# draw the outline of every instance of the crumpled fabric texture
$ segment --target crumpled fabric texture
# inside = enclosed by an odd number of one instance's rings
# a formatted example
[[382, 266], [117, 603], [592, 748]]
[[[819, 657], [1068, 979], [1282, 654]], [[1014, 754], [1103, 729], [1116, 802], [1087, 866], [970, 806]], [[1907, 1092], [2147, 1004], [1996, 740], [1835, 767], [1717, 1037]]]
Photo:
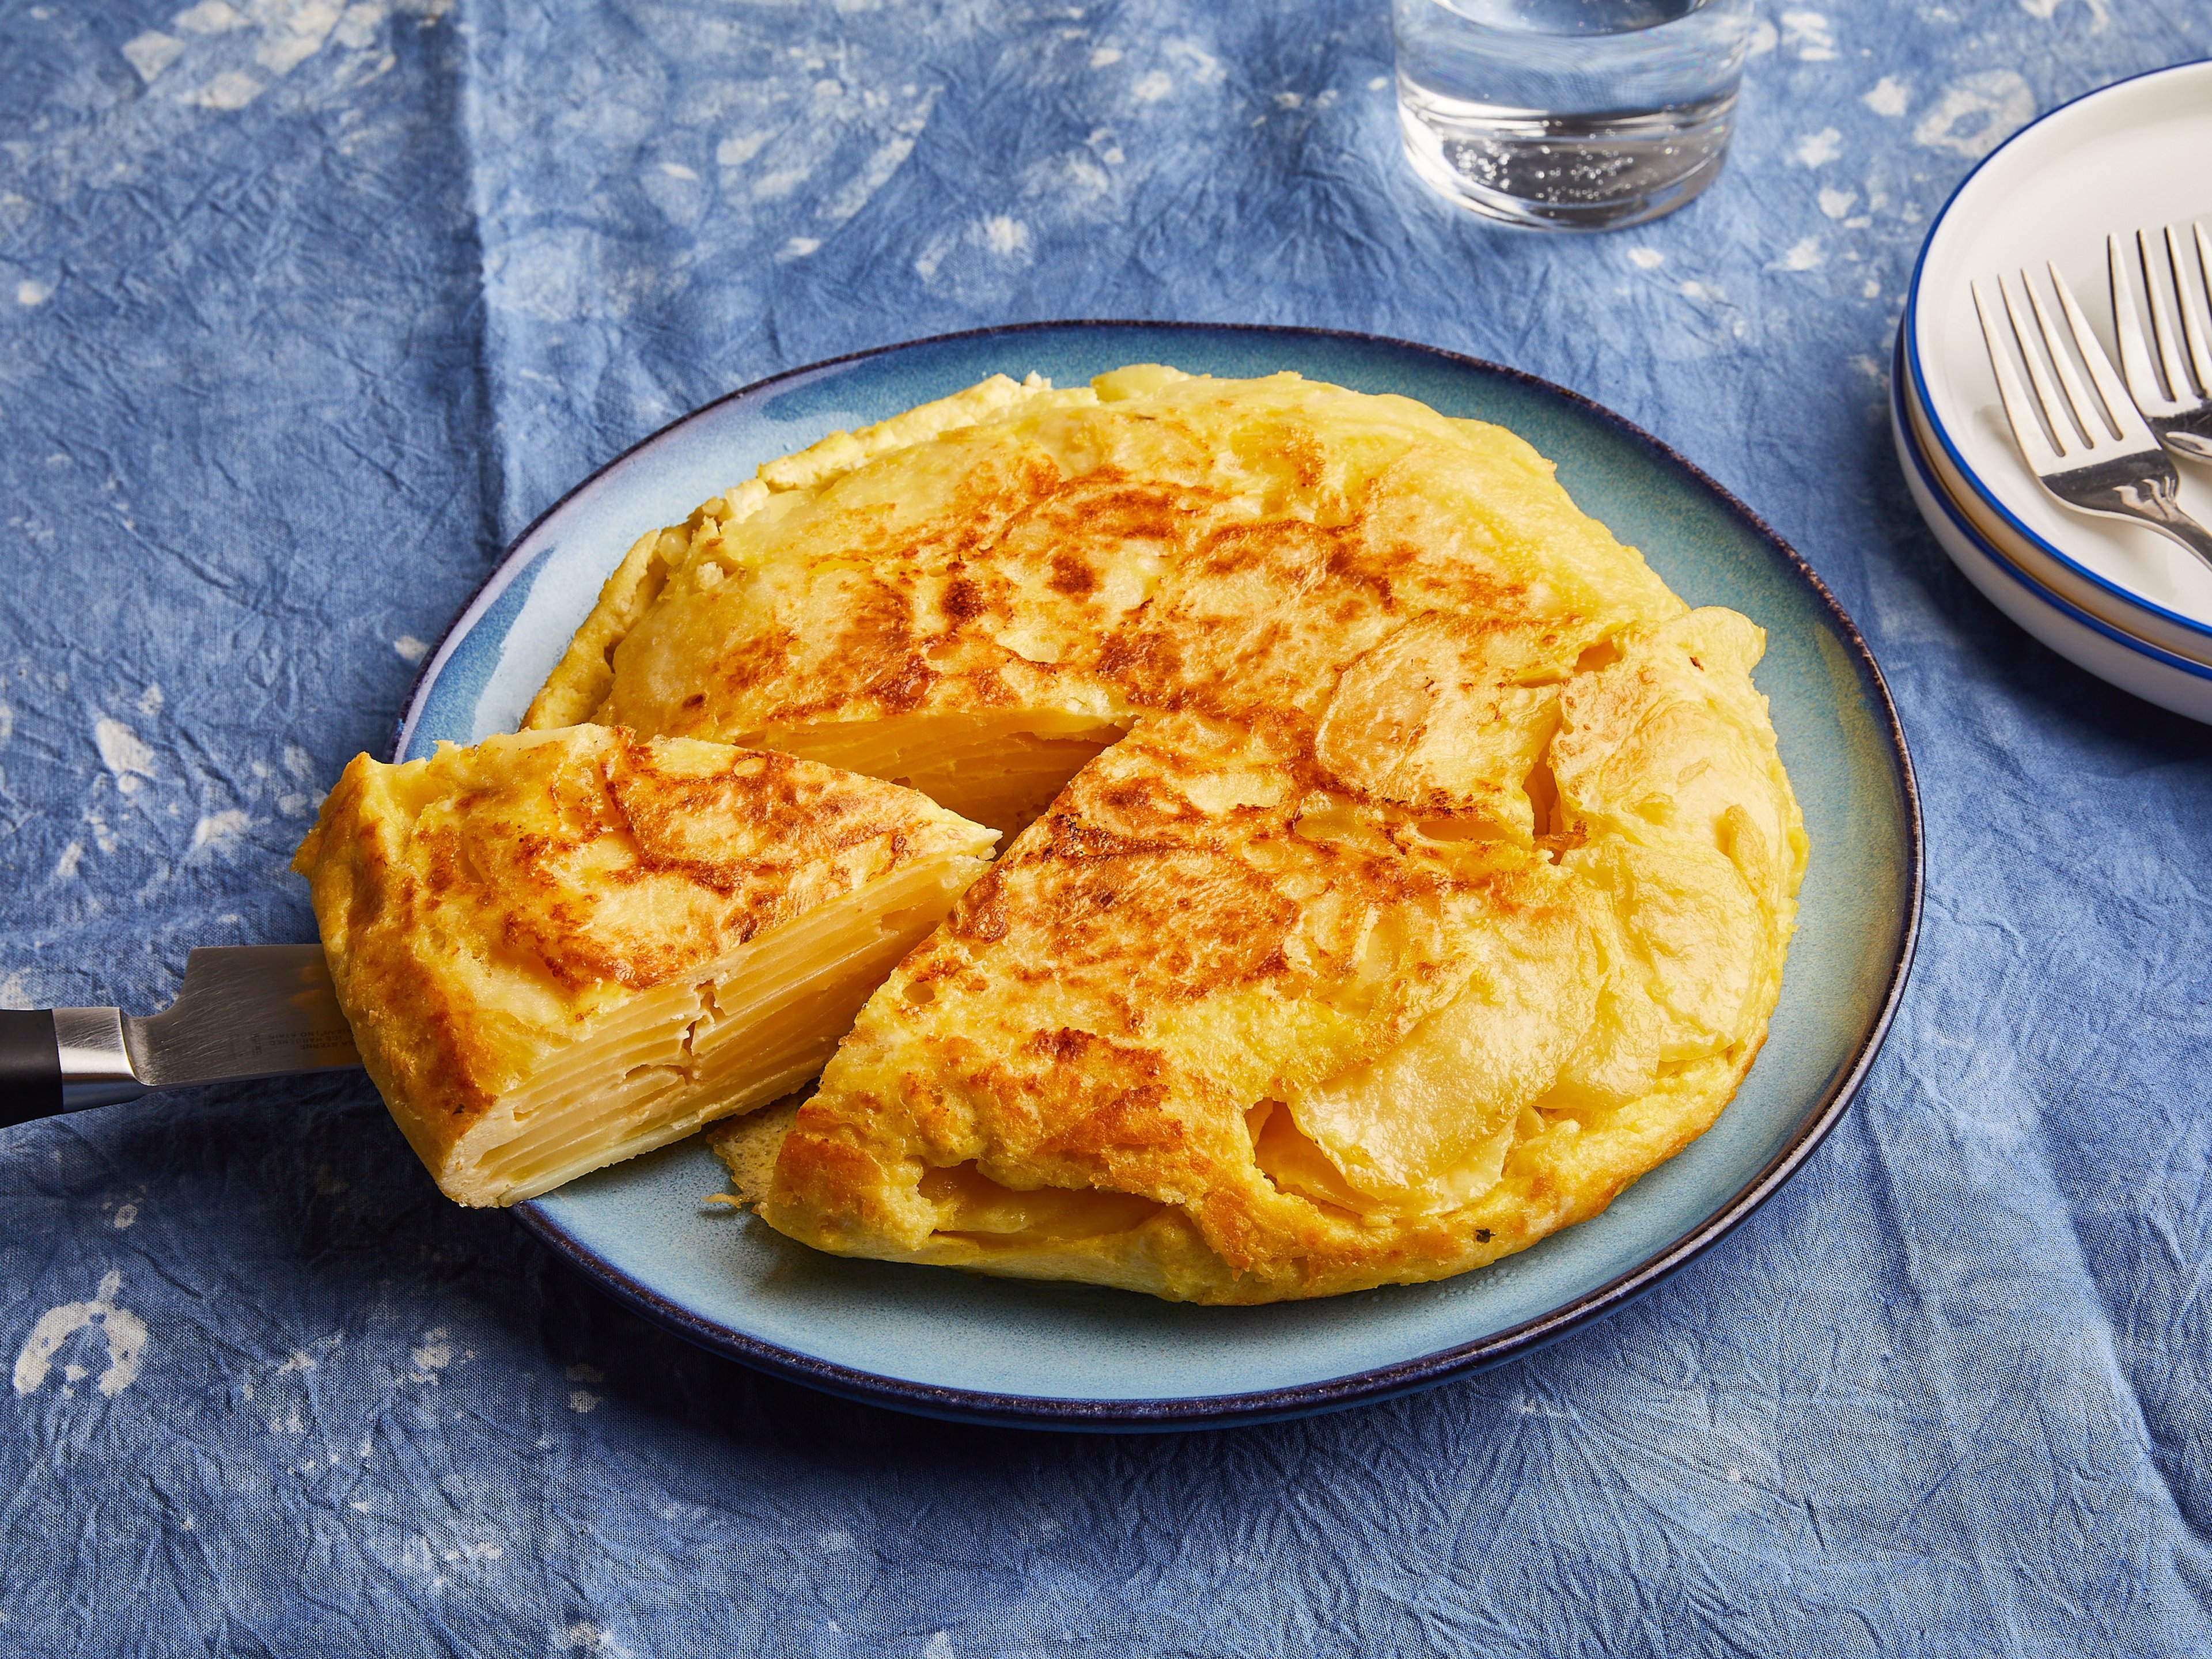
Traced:
[[1127, 1439], [971, 1430], [834, 1401], [711, 1358], [614, 1307], [499, 1214], [463, 1213], [436, 1196], [363, 1082], [289, 1082], [166, 1096], [7, 1133], [0, 1168], [0, 1650], [28, 1654], [1508, 1655], [2203, 1653], [2212, 1642], [2212, 1439], [2207, 1433], [2212, 734], [2083, 676], [2003, 622], [1946, 562], [1907, 502], [1884, 422], [1887, 352], [1912, 258], [1933, 214], [1978, 156], [2034, 113], [2121, 76], [2212, 52], [2212, 10], [2065, 0], [1775, 9], [1762, 28], [1727, 174], [1688, 210], [1595, 239], [1501, 234], [1427, 198], [1397, 156], [1381, 2], [526, 0], [0, 1], [0, 1005], [165, 1004], [191, 945], [313, 936], [289, 854], [345, 758], [385, 747], [417, 664], [517, 531], [590, 471], [683, 410], [767, 374], [863, 346], [1001, 321], [1085, 315], [1289, 322], [1396, 334], [1513, 364], [1591, 394], [1684, 449], [1802, 548], [1868, 634], [1904, 711], [1929, 813], [1929, 902], [1916, 975], [1883, 1057], [1850, 1114], [1789, 1188], [1723, 1243], [1627, 1310], [1521, 1362], [1399, 1402], [1265, 1429]]

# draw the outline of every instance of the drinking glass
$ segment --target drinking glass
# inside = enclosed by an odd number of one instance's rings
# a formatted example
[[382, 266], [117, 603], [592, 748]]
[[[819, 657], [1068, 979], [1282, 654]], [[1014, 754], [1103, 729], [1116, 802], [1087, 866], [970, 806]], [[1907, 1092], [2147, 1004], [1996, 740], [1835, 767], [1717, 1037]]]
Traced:
[[1417, 174], [1450, 200], [1492, 218], [1537, 228], [1602, 229], [1644, 222], [1680, 207], [1711, 183], [1722, 167], [1753, 18], [1753, 0], [1393, 0], [1397, 94], [1403, 144]]

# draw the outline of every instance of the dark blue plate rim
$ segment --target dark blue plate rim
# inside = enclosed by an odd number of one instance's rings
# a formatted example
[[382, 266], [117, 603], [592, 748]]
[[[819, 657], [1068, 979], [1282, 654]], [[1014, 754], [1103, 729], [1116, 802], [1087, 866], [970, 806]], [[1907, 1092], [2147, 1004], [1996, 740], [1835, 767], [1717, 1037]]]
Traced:
[[1784, 1184], [1839, 1120], [1876, 1058], [1905, 990], [1921, 922], [1924, 883], [1924, 834], [1919, 794], [1906, 738], [1883, 675], [1854, 623], [1804, 558], [1738, 498], [1668, 444], [1592, 399], [1528, 373], [1433, 346], [1362, 332], [1286, 325], [1094, 319], [1036, 321], [963, 331], [854, 351], [762, 379], [677, 418], [607, 462], [541, 514], [516, 539], [424, 661], [393, 733], [396, 758], [449, 651], [517, 574], [520, 553], [544, 524], [605, 474], [671, 432], [713, 410], [858, 362], [925, 347], [1054, 331], [1134, 329], [1342, 341], [1430, 358], [1540, 393], [1607, 427], [1722, 503], [1816, 597], [1847, 647], [1863, 691], [1881, 718], [1905, 811], [1909, 868], [1908, 896], [1883, 997], [1856, 1042], [1852, 1064], [1808, 1107], [1789, 1139], [1753, 1177], [1690, 1231], [1620, 1275], [1529, 1321], [1425, 1356], [1320, 1382], [1237, 1394], [1156, 1400], [1087, 1400], [1009, 1395], [915, 1382], [828, 1362], [730, 1329], [694, 1314], [599, 1257], [532, 1203], [515, 1206], [516, 1218], [556, 1255], [629, 1309], [702, 1347], [757, 1370], [849, 1400], [948, 1420], [1071, 1431], [1168, 1431], [1259, 1424], [1336, 1410], [1413, 1393], [1524, 1355], [1622, 1307], [1723, 1237]]

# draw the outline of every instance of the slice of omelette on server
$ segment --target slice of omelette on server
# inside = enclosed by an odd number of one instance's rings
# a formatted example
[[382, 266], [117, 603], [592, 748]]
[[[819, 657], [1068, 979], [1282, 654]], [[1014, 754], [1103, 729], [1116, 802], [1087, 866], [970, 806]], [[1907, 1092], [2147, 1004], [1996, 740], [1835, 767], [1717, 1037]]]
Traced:
[[617, 728], [583, 726], [502, 737], [395, 766], [358, 757], [331, 793], [295, 864], [307, 878], [335, 987], [368, 1070], [399, 1126], [446, 1193], [465, 1204], [510, 1204], [779, 1097], [816, 1074], [875, 985], [979, 874], [995, 836], [910, 791], [793, 758], [685, 738], [642, 739]]

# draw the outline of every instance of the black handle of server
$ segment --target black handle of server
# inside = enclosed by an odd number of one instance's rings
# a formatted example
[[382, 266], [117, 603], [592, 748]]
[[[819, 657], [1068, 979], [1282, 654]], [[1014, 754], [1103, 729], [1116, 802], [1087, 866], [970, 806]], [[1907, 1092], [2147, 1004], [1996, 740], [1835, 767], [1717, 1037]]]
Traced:
[[24, 1011], [0, 1010], [0, 1127], [8, 1127], [59, 1114], [64, 1109], [63, 1075], [54, 1015], [51, 1010]]

